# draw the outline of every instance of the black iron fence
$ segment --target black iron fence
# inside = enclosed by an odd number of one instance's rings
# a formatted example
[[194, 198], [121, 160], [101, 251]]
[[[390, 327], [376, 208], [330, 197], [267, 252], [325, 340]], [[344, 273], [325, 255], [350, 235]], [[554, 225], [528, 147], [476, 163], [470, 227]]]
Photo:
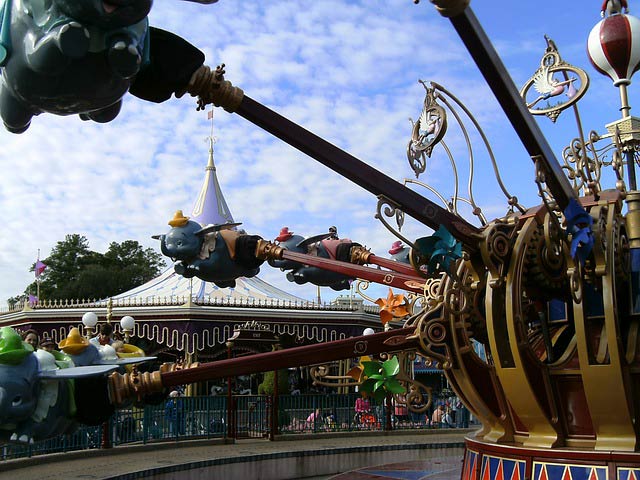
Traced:
[[276, 405], [277, 415], [273, 415], [274, 398], [263, 395], [236, 395], [232, 397], [232, 408], [227, 410], [227, 396], [189, 397], [168, 398], [163, 404], [118, 410], [105, 425], [93, 427], [83, 427], [70, 434], [28, 445], [10, 444], [0, 445], [1, 460], [44, 454], [95, 448], [104, 448], [125, 444], [216, 438], [271, 438], [278, 434], [284, 435], [322, 432], [367, 431], [381, 431], [388, 427], [395, 429], [410, 429], [443, 428], [443, 425], [430, 425], [428, 412], [421, 414], [403, 411], [399, 415], [393, 406], [390, 410], [372, 400], [365, 407], [356, 409], [356, 401], [361, 395], [353, 394], [328, 394], [281, 395], [277, 397]]

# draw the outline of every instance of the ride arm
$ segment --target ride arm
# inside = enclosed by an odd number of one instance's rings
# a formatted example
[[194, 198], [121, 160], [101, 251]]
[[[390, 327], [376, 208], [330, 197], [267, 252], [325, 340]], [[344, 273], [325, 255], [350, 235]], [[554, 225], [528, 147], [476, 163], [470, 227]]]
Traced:
[[203, 381], [315, 364], [319, 364], [366, 355], [370, 356], [386, 352], [404, 350], [419, 349], [419, 340], [415, 333], [415, 328], [409, 327], [370, 335], [274, 351], [236, 358], [201, 364], [196, 367], [173, 371], [145, 373], [136, 372], [124, 374], [114, 373], [109, 378], [110, 401], [116, 406], [126, 404], [128, 400], [163, 391], [163, 389], [175, 386]]
[[387, 271], [355, 264], [291, 251], [264, 240], [260, 240], [256, 249], [256, 257], [261, 259], [288, 260], [307, 265], [361, 279], [418, 293], [423, 293], [424, 279], [413, 274], [402, 273], [395, 271]]

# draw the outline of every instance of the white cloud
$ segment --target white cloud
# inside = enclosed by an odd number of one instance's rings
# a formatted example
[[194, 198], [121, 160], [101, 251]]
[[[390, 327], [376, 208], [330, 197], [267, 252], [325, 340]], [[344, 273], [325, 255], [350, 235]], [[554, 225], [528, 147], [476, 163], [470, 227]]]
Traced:
[[[374, 1], [328, 0], [324, 2], [224, 0], [209, 6], [166, 0], [155, 2], [150, 23], [185, 37], [204, 51], [211, 66], [226, 62], [228, 78], [250, 96], [396, 179], [413, 176], [404, 154], [411, 127], [407, 118], [419, 116], [425, 90], [416, 80], [433, 80], [445, 86], [471, 109], [487, 132], [508, 184], [527, 206], [537, 202], [531, 163], [447, 20], [439, 16], [428, 1], [414, 6], [410, 0]], [[33, 279], [28, 270], [40, 248], [42, 259], [68, 232], [86, 234], [92, 248], [103, 252], [111, 241], [138, 240], [146, 246], [158, 247], [149, 236], [167, 230], [166, 222], [177, 208], [189, 211], [201, 185], [208, 148], [205, 138], [211, 130], [204, 113], [196, 113], [194, 98], [173, 99], [157, 106], [127, 95], [119, 118], [105, 126], [81, 121], [76, 117], [37, 116], [25, 135], [0, 134], [2, 174], [0, 186], [3, 233], [0, 238], [0, 302], [20, 292]], [[243, 222], [247, 231], [272, 239], [283, 225], [308, 236], [335, 224], [340, 232], [384, 255], [394, 237], [375, 220], [375, 197], [241, 118], [220, 110], [215, 113], [216, 163], [222, 188], [235, 219]], [[617, 95], [608, 80], [592, 72], [582, 52], [589, 28], [598, 20], [596, 11], [587, 13], [579, 0], [566, 1], [561, 15], [540, 17], [540, 2], [485, 2], [472, 5], [516, 79], [522, 83], [537, 68], [544, 46], [543, 33], [551, 34], [567, 60], [588, 70], [595, 88], [583, 102], [585, 129], [598, 128], [617, 117]], [[503, 214], [505, 204], [491, 178], [491, 167], [484, 163], [478, 171], [478, 197], [490, 218]], [[559, 120], [562, 130], [541, 119], [541, 124], [557, 153], [576, 134], [569, 111]], [[434, 157], [424, 178], [450, 195], [452, 190], [448, 160]], [[299, 287], [288, 283], [280, 272], [265, 266], [261, 277], [300, 296], [315, 298], [315, 287]], [[429, 229], [409, 219], [402, 232], [411, 238], [430, 234]], [[453, 128], [446, 140], [459, 158], [465, 141]], [[572, 26], [585, 24], [583, 39], [574, 37], [576, 30], [566, 28], [567, 12], [572, 12]], [[638, 99], [632, 85], [631, 102]]]

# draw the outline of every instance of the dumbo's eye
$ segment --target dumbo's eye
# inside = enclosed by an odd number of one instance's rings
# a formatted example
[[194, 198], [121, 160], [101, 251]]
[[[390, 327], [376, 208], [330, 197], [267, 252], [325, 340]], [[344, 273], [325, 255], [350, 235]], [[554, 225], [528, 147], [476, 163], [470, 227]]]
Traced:
[[182, 246], [183, 244], [182, 240], [179, 240], [176, 242], [177, 246]]
[[20, 396], [16, 396], [12, 401], [12, 406], [14, 407], [18, 406], [22, 404], [22, 397]]

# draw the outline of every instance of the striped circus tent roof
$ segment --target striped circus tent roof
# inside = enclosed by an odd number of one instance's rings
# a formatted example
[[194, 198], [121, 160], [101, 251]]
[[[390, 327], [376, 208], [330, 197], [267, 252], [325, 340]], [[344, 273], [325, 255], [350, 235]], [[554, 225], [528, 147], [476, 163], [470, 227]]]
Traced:
[[241, 277], [236, 280], [236, 288], [221, 288], [210, 282], [206, 282], [198, 278], [188, 279], [176, 274], [171, 266], [159, 276], [148, 282], [127, 292], [114, 296], [113, 300], [133, 300], [137, 299], [148, 304], [156, 300], [190, 298], [194, 301], [206, 301], [219, 299], [228, 300], [232, 303], [236, 300], [260, 300], [270, 302], [287, 302], [302, 303], [307, 301], [299, 297], [290, 294], [273, 286], [257, 277], [247, 278]]
[[233, 218], [222, 193], [217, 177], [213, 156], [213, 141], [210, 142], [209, 153], [207, 165], [205, 169], [205, 176], [203, 185], [193, 207], [191, 214], [191, 220], [195, 221], [203, 225], [215, 224], [234, 223]]

